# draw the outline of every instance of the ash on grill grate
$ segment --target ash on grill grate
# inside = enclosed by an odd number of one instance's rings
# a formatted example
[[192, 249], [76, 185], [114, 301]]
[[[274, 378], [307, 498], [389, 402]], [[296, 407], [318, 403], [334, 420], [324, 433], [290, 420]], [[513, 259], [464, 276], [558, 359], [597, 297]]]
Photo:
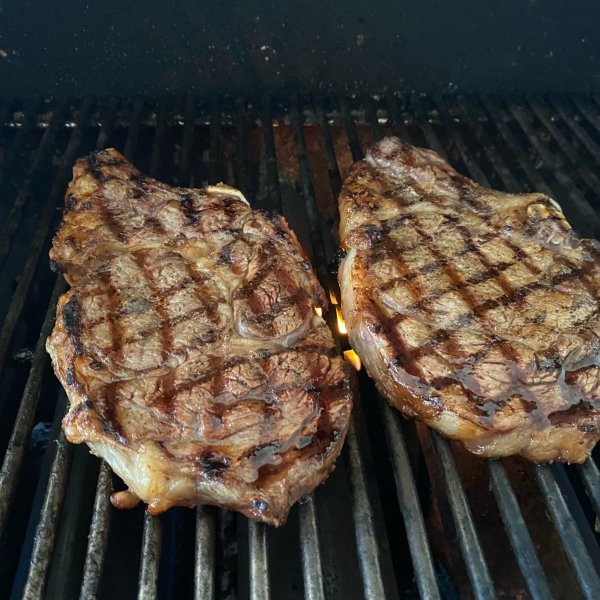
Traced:
[[[600, 234], [600, 180], [595, 174], [600, 162], [600, 104], [594, 96], [556, 96], [536, 98], [411, 96], [378, 98], [228, 99], [171, 98], [47, 103], [39, 101], [0, 103], [0, 439], [0, 586], [9, 598], [254, 598], [432, 598], [600, 598], [600, 553], [595, 525], [600, 514], [600, 473], [593, 459], [581, 467], [532, 466], [518, 459], [482, 462], [418, 424], [406, 422], [377, 395], [365, 372], [351, 373], [356, 407], [343, 455], [328, 482], [293, 510], [287, 526], [276, 530], [213, 507], [174, 510], [155, 518], [140, 506], [132, 511], [113, 511], [109, 493], [123, 485], [83, 446], [73, 448], [59, 431], [66, 400], [50, 370], [43, 343], [53, 325], [55, 301], [66, 284], [48, 269], [47, 253], [74, 159], [96, 148], [115, 146], [143, 171], [170, 184], [200, 186], [220, 181], [239, 187], [255, 206], [284, 214], [310, 254], [321, 281], [335, 299], [338, 293], [332, 268], [337, 250], [337, 196], [348, 168], [375, 141], [392, 132], [416, 144], [432, 147], [477, 182], [513, 192], [537, 190], [555, 196], [579, 234], [591, 236]], [[349, 348], [332, 309], [327, 316], [341, 353]]]

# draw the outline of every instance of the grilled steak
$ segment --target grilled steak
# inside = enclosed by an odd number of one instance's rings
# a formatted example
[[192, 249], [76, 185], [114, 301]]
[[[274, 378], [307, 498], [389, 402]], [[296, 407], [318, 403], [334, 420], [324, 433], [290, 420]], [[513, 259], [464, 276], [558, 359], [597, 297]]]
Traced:
[[395, 138], [386, 138], [369, 150], [365, 160], [353, 164], [340, 196], [341, 242], [347, 253], [339, 272], [343, 311], [351, 342], [382, 394], [407, 417], [419, 419], [452, 439], [462, 440], [471, 452], [490, 457], [520, 454], [534, 461], [584, 462], [599, 438], [600, 400], [599, 378], [600, 352], [598, 301], [600, 294], [600, 243], [578, 237], [569, 226], [556, 202], [541, 194], [510, 195], [481, 187], [457, 173], [433, 151], [415, 148]]
[[284, 219], [251, 209], [239, 191], [221, 185], [199, 190], [173, 188], [143, 176], [115, 150], [106, 150], [77, 161], [67, 194], [64, 218], [51, 249], [51, 258], [73, 286], [59, 301], [55, 328], [46, 345], [56, 373], [66, 390], [71, 404], [62, 426], [70, 442], [86, 442], [94, 453], [106, 459], [131, 490], [113, 495], [113, 504], [127, 508], [141, 499], [157, 514], [174, 505], [212, 504], [240, 511], [253, 519], [277, 525], [284, 524], [291, 506], [327, 478], [341, 449], [350, 418], [351, 400], [343, 360], [335, 354], [331, 333], [314, 308], [327, 306], [325, 296], [303, 251]]

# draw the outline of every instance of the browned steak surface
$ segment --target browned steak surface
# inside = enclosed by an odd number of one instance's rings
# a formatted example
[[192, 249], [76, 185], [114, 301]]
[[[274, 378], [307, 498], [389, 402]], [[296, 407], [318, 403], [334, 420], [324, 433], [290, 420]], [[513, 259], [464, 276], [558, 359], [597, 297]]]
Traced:
[[[56, 325], [47, 345], [56, 373], [69, 395], [70, 409], [62, 424], [69, 441], [85, 442], [123, 478], [133, 494], [149, 504], [151, 512], [159, 513], [174, 505], [213, 504], [240, 511], [254, 519], [278, 525], [284, 523], [291, 506], [325, 479], [340, 451], [348, 426], [351, 402], [343, 360], [335, 354], [331, 333], [314, 308], [326, 306], [325, 296], [300, 245], [283, 218], [252, 210], [240, 192], [222, 185], [200, 190], [171, 188], [143, 176], [113, 149], [78, 160], [67, 195], [64, 219], [52, 246], [51, 257], [74, 287], [59, 300]], [[136, 501], [132, 494], [115, 494], [112, 502], [123, 507]]]
[[598, 301], [600, 294], [600, 246], [597, 241], [577, 238], [555, 202], [542, 194], [513, 195], [482, 188], [459, 174], [432, 151], [412, 147], [396, 138], [386, 138], [369, 150], [365, 160], [353, 164], [339, 199], [342, 244], [347, 253], [339, 272], [343, 312], [351, 342], [384, 396], [406, 416], [418, 418], [447, 436], [464, 442], [469, 451], [485, 456], [520, 454], [534, 461], [584, 461], [599, 438], [600, 399], [599, 380], [600, 351]]

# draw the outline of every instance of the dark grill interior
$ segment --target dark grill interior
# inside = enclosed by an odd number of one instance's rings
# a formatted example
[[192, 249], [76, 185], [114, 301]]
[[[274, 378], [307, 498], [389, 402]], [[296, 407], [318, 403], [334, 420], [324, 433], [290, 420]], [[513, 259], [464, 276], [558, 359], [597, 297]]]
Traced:
[[[53, 326], [55, 305], [66, 284], [50, 270], [47, 254], [75, 159], [95, 148], [115, 147], [144, 172], [170, 184], [199, 187], [221, 181], [240, 188], [255, 207], [283, 213], [309, 252], [323, 285], [336, 299], [337, 197], [347, 168], [374, 141], [394, 132], [412, 143], [431, 147], [479, 184], [515, 192], [539, 190], [557, 199], [574, 228], [587, 238], [600, 236], [600, 98], [586, 96], [512, 97], [390, 97], [246, 99], [180, 98], [61, 102], [11, 101], [0, 104], [0, 319], [0, 450], [4, 460], [0, 477], [0, 597], [10, 598], [152, 599], [380, 598], [600, 598], [598, 517], [600, 513], [600, 473], [593, 459], [581, 467], [554, 465], [532, 466], [519, 459], [481, 461], [420, 425], [405, 421], [379, 397], [364, 371], [351, 371], [356, 406], [345, 449], [327, 483], [293, 509], [288, 524], [276, 530], [213, 507], [173, 509], [160, 517], [149, 516], [141, 506], [131, 511], [114, 511], [108, 497], [123, 484], [83, 446], [71, 446], [59, 429], [67, 398], [52, 374], [44, 343]], [[326, 316], [342, 352], [349, 348], [332, 308]]]

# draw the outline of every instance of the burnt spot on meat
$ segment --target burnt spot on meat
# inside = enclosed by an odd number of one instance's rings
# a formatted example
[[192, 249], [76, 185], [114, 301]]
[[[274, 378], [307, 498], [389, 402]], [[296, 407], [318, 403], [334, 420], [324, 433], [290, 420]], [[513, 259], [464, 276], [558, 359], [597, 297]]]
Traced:
[[204, 451], [196, 457], [196, 461], [205, 475], [209, 478], [213, 479], [218, 477], [228, 470], [230, 462], [226, 457], [214, 453], [210, 451]]
[[102, 154], [97, 152], [89, 155], [87, 162], [87, 167], [91, 175], [101, 184], [105, 184], [111, 179], [105, 175], [102, 170], [102, 166], [107, 162], [99, 160], [102, 156]]
[[191, 194], [187, 193], [181, 193], [180, 196], [181, 207], [186, 219], [185, 225], [190, 225], [194, 224], [198, 222], [200, 216], [196, 209], [194, 205], [194, 200]]
[[364, 235], [367, 240], [372, 244], [378, 244], [384, 242], [384, 236], [381, 227], [373, 225], [367, 225], [364, 230]]
[[67, 214], [71, 212], [76, 208], [77, 204], [77, 198], [73, 195], [71, 194], [67, 197], [64, 209], [64, 214]]
[[105, 368], [104, 367], [100, 362], [96, 361], [92, 361], [89, 365], [89, 368], [96, 371], [102, 370]]
[[330, 270], [333, 274], [337, 274], [339, 267], [341, 264], [342, 260], [346, 257], [347, 253], [344, 249], [338, 249], [335, 254], [334, 258], [330, 261], [328, 266]]
[[233, 242], [223, 246], [216, 264], [218, 266], [225, 265], [229, 265], [233, 264], [232, 250], [233, 246]]
[[151, 217], [152, 218], [147, 218], [144, 223], [145, 227], [146, 227], [152, 230], [156, 233], [160, 233], [163, 232], [163, 227], [162, 225], [157, 218]]
[[79, 335], [81, 328], [81, 321], [80, 306], [77, 297], [73, 294], [69, 300], [64, 306], [62, 312], [62, 318], [64, 327], [67, 333], [75, 336]]
[[235, 197], [230, 196], [222, 199], [220, 204], [222, 205], [225, 214], [229, 222], [230, 223], [234, 221], [237, 216], [237, 207], [240, 201], [239, 199]]

